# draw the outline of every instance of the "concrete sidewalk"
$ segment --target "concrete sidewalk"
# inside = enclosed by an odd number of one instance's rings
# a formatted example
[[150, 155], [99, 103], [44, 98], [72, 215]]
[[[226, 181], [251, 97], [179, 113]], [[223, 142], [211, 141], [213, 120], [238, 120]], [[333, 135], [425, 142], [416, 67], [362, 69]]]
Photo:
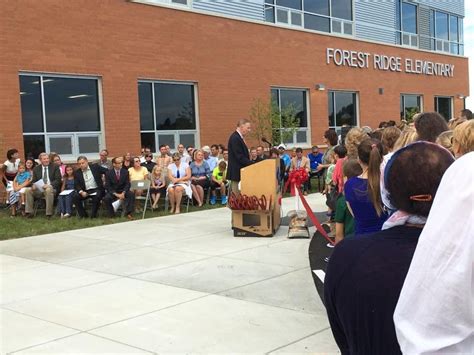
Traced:
[[[130, 353], [337, 353], [338, 349], [333, 339], [324, 308], [316, 292], [309, 267], [308, 252], [309, 239], [287, 240], [287, 227], [282, 227], [274, 238], [234, 238], [230, 226], [230, 210], [224, 208], [170, 216], [0, 242], [0, 308], [1, 320], [0, 353]], [[318, 211], [325, 210], [321, 194], [307, 196], [311, 206]], [[283, 201], [284, 213], [295, 207], [292, 198]]]

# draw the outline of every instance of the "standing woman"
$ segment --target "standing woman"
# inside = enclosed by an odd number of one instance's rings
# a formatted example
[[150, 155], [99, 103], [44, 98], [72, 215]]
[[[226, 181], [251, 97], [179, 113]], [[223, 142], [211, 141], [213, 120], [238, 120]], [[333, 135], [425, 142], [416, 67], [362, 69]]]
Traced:
[[170, 213], [180, 214], [180, 207], [183, 191], [191, 198], [192, 196], [192, 192], [189, 181], [191, 177], [191, 170], [187, 164], [182, 162], [179, 153], [174, 153], [172, 157], [172, 162], [168, 167], [168, 178], [171, 182], [168, 186], [168, 192], [170, 204]]
[[369, 138], [361, 142], [358, 148], [358, 161], [362, 168], [362, 175], [349, 179], [344, 186], [344, 192], [347, 203], [352, 215], [354, 216], [355, 224], [355, 235], [361, 235], [376, 232], [381, 230], [383, 224], [387, 218], [387, 214], [384, 210], [381, 198], [380, 185], [380, 168], [383, 158], [383, 147], [380, 141]]
[[204, 159], [204, 154], [202, 150], [198, 150], [195, 154], [195, 160], [191, 162], [190, 166], [191, 172], [191, 187], [193, 195], [197, 202], [199, 207], [203, 206], [204, 200], [204, 189], [209, 188], [210, 184], [209, 178], [211, 173], [208, 163]]

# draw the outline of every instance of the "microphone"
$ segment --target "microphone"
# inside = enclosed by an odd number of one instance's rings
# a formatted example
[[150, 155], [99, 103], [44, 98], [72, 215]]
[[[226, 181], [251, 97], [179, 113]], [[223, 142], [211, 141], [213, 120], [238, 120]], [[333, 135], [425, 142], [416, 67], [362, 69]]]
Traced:
[[264, 137], [261, 138], [262, 142], [269, 144], [272, 144]]

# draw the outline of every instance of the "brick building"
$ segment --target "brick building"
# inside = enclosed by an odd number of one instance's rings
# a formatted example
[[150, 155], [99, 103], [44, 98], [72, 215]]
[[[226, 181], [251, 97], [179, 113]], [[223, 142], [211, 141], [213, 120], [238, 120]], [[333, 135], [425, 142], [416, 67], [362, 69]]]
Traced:
[[329, 127], [339, 128], [343, 116], [349, 117], [353, 125], [377, 126], [380, 121], [396, 119], [414, 110], [438, 110], [448, 119], [456, 115], [464, 106], [464, 98], [469, 95], [467, 58], [463, 56], [462, 20], [464, 15], [464, 1], [406, 0], [379, 1], [345, 0], [253, 0], [216, 1], [196, 0], [82, 0], [72, 1], [50, 0], [0, 0], [0, 156], [5, 157], [6, 150], [13, 147], [34, 155], [42, 151], [56, 151], [69, 161], [81, 153], [96, 158], [100, 149], [107, 147], [112, 155], [138, 151], [144, 145], [156, 150], [158, 145], [165, 143], [173, 148], [179, 143], [195, 145], [225, 143], [238, 118], [247, 117], [255, 100], [274, 100], [281, 110], [290, 105], [296, 108], [300, 127], [287, 142], [304, 148], [321, 142], [323, 133]]

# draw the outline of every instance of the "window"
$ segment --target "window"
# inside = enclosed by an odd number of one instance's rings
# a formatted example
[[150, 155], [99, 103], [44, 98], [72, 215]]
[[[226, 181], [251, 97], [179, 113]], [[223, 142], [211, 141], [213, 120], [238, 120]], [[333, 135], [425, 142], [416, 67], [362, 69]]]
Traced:
[[265, 21], [275, 23], [297, 27], [302, 27], [306, 29], [323, 32], [330, 32], [353, 36], [352, 7], [352, 0], [265, 0]]
[[338, 132], [343, 124], [347, 124], [351, 126], [358, 126], [358, 115], [357, 94], [356, 92], [340, 91], [329, 91], [328, 100], [328, 111], [329, 127], [337, 130]]
[[411, 3], [401, 2], [400, 11], [400, 24], [399, 43], [406, 46], [417, 47], [419, 42], [417, 32], [418, 34], [417, 25], [417, 6]]
[[439, 96], [435, 97], [435, 111], [442, 115], [448, 122], [451, 119], [453, 115], [452, 110], [452, 102], [453, 98], [451, 97], [446, 97]]
[[[277, 141], [292, 145], [298, 145], [309, 144], [310, 140], [308, 121], [307, 94], [307, 90], [303, 89], [294, 89], [272, 88], [271, 93], [272, 101], [278, 109], [280, 114], [280, 121], [277, 127], [274, 127], [275, 133], [273, 139], [276, 143]], [[288, 127], [286, 123], [288, 120], [288, 116], [294, 118], [297, 123], [297, 127], [293, 126], [294, 130]]]
[[462, 18], [438, 11], [432, 10], [430, 20], [431, 24], [430, 28], [431, 40], [431, 49], [433, 50], [447, 52], [462, 55], [464, 54], [463, 35], [463, 25]]
[[73, 159], [81, 154], [96, 154], [100, 151], [102, 138], [99, 99], [99, 92], [98, 79], [94, 78], [60, 76], [52, 75], [39, 75], [21, 74], [19, 78], [20, 84], [20, 93], [25, 153], [36, 158], [42, 151], [49, 152], [53, 151], [69, 159]]
[[196, 145], [197, 127], [196, 116], [196, 98], [195, 85], [191, 83], [183, 83], [148, 81], [138, 81], [139, 110], [141, 133], [141, 142], [142, 146], [148, 147], [153, 151], [157, 151], [159, 146], [163, 144], [168, 144], [172, 149], [176, 149], [177, 145], [181, 143], [185, 145]]
[[184, 6], [188, 7], [191, 6], [191, 0], [147, 0], [150, 2], [158, 4], [164, 4], [173, 5]]
[[337, 18], [348, 20], [352, 21], [352, 0], [331, 0], [331, 16]]
[[416, 112], [417, 113], [422, 112], [422, 95], [401, 94], [400, 109], [401, 119], [405, 119], [410, 120]]

